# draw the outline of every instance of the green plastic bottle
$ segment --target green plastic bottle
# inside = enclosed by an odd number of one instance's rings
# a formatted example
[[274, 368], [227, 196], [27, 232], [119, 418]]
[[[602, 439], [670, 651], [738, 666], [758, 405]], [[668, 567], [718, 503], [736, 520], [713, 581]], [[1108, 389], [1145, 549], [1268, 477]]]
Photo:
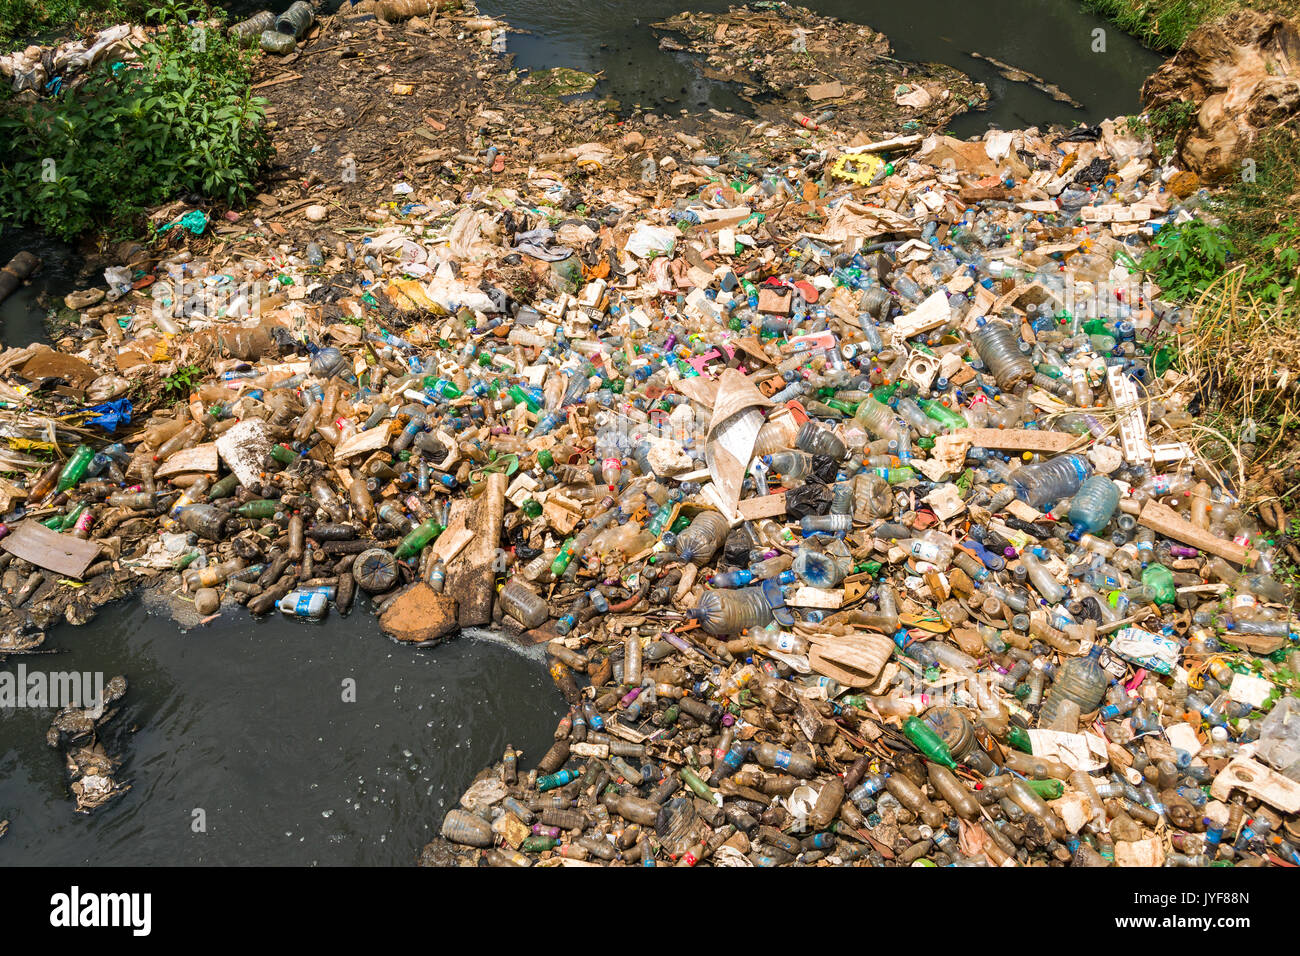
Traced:
[[883, 386], [872, 391], [872, 395], [875, 399], [883, 404], [888, 404], [899, 386], [899, 381], [891, 384]]
[[442, 532], [442, 528], [434, 519], [428, 518], [409, 532], [400, 542], [395, 552], [395, 556], [399, 561], [408, 558], [420, 553], [426, 545], [435, 539]]
[[297, 456], [293, 450], [282, 444], [273, 444], [269, 454], [272, 459], [282, 464], [287, 465], [291, 464], [296, 460]]
[[886, 480], [891, 485], [901, 484], [916, 478], [916, 472], [909, 466], [893, 468], [884, 467], [871, 469], [873, 472]]
[[426, 393], [433, 394], [445, 399], [452, 399], [460, 397], [463, 393], [451, 380], [439, 377], [426, 376], [423, 381]]
[[1057, 779], [1026, 779], [1022, 781], [1039, 796], [1046, 800], [1058, 799], [1064, 795], [1064, 785], [1062, 781]]
[[563, 544], [551, 567], [552, 574], [559, 577], [565, 573], [575, 553], [574, 538], [570, 537]]
[[1175, 603], [1176, 595], [1176, 589], [1171, 571], [1163, 565], [1158, 563], [1152, 563], [1145, 568], [1142, 574], [1142, 582], [1147, 594], [1157, 605], [1166, 606], [1171, 606]]
[[95, 453], [88, 445], [82, 444], [77, 448], [60, 473], [56, 487], [58, 492], [66, 491], [78, 484], [85, 474], [89, 465], [93, 459]]
[[531, 396], [518, 385], [516, 384], [510, 386], [508, 393], [516, 404], [524, 404], [530, 412], [537, 413], [541, 408], [540, 404], [533, 400]]
[[281, 502], [277, 500], [265, 499], [259, 499], [244, 503], [235, 509], [236, 514], [242, 517], [257, 519], [274, 517], [281, 508]]
[[967, 427], [968, 423], [964, 416], [937, 400], [921, 398], [915, 400], [926, 416], [945, 427], [954, 429]]
[[1006, 737], [1006, 742], [1011, 746], [1023, 752], [1032, 754], [1032, 743], [1026, 730], [1016, 725], [1011, 725], [1008, 729]]
[[929, 761], [954, 769], [957, 765], [951, 755], [948, 747], [929, 724], [919, 718], [913, 716], [906, 719], [903, 725], [903, 733], [921, 752]]

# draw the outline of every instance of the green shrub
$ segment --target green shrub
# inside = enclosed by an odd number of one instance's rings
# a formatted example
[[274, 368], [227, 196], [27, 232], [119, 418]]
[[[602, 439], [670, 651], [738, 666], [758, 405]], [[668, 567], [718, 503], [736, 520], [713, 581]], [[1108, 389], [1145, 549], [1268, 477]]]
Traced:
[[0, 162], [0, 220], [39, 226], [59, 238], [70, 239], [93, 227], [107, 227], [124, 234], [138, 230], [138, 215], [147, 208], [188, 193], [233, 205], [245, 199], [272, 153], [263, 100], [250, 94], [250, 54], [231, 42], [220, 28], [190, 26], [190, 18], [209, 15], [207, 9], [176, 3], [148, 12], [163, 27], [138, 49], [138, 60], [114, 63], [102, 62], [79, 88], [33, 102], [11, 99], [0, 118], [0, 138], [12, 143], [9, 157]]
[[80, 29], [98, 29], [109, 24], [130, 19], [143, 13], [145, 5], [139, 0], [0, 0], [0, 53], [20, 48], [38, 36], [73, 25]]

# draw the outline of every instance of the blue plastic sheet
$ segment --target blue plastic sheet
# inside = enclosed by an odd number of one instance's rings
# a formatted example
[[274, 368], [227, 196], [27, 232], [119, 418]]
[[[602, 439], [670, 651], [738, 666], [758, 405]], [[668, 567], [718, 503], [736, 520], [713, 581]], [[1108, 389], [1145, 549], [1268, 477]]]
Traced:
[[92, 417], [87, 420], [86, 424], [100, 426], [110, 433], [115, 431], [119, 424], [130, 424], [133, 409], [131, 401], [127, 398], [94, 406], [85, 410], [92, 413]]

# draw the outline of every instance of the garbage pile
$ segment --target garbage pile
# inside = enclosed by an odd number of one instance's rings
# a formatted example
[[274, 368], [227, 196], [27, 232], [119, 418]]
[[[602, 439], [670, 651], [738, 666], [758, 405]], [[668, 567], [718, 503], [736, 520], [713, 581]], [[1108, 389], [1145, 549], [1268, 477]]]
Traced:
[[489, 155], [455, 197], [408, 183], [357, 227], [333, 231], [333, 206], [302, 200], [295, 229], [266, 230], [261, 255], [232, 256], [200, 211], [168, 210], [169, 236], [161, 251], [139, 250], [66, 302], [59, 348], [9, 348], [0, 357], [7, 478], [0, 479], [1, 652], [35, 649], [55, 620], [88, 621], [98, 605], [142, 586], [168, 595], [198, 623], [217, 613], [281, 614], [306, 621], [368, 605], [392, 638], [427, 646], [490, 623], [547, 648], [553, 679], [571, 706], [545, 755], [506, 753], [448, 815], [425, 861], [502, 864], [1287, 865], [1300, 862], [1300, 765], [1291, 592], [1279, 575], [1285, 514], [1260, 527], [1239, 479], [1200, 457], [1193, 438], [1195, 387], [1175, 366], [1179, 309], [1128, 272], [1154, 233], [1195, 213], [1197, 178], [1158, 163], [1122, 122], [1055, 133], [993, 131], [977, 142], [897, 132], [883, 140], [789, 121], [717, 156], [687, 134], [627, 132], [501, 170]]
[[988, 89], [956, 69], [940, 63], [905, 63], [894, 58], [888, 37], [868, 26], [819, 15], [801, 6], [762, 0], [716, 13], [683, 12], [652, 25], [660, 35], [660, 49], [693, 53], [691, 62], [704, 78], [737, 84], [738, 92], [764, 120], [780, 118], [797, 109], [817, 114], [802, 121], [817, 124], [817, 116], [833, 115], [838, 123], [857, 129], [871, 128], [891, 113], [902, 113], [902, 132], [944, 127], [953, 117], [971, 108], [980, 108], [988, 101]]

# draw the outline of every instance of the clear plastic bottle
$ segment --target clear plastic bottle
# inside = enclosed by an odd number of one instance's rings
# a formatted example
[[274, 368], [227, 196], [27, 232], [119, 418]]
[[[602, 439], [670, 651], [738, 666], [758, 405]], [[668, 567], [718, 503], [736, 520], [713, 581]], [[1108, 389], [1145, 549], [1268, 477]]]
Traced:
[[1018, 334], [1004, 322], [981, 319], [971, 339], [982, 361], [1002, 389], [1010, 390], [1020, 383], [1032, 380], [1035, 370], [1029, 358], [1020, 351]]
[[897, 419], [890, 408], [869, 394], [858, 406], [854, 415], [854, 420], [871, 434], [879, 438], [900, 441]]
[[703, 511], [696, 515], [687, 529], [676, 537], [676, 551], [683, 560], [702, 566], [710, 560], [725, 541], [730, 529], [728, 521], [717, 511]]
[[1119, 501], [1119, 489], [1111, 479], [1102, 475], [1095, 475], [1084, 481], [1072, 499], [1068, 513], [1068, 520], [1073, 527], [1069, 535], [1071, 541], [1079, 541], [1084, 533], [1095, 534], [1103, 530], [1112, 518]]
[[549, 609], [546, 600], [517, 581], [511, 580], [501, 590], [498, 597], [504, 612], [516, 620], [526, 628], [531, 629], [539, 626], [549, 618]]
[[1103, 697], [1109, 682], [1106, 672], [1099, 663], [1101, 649], [1095, 646], [1085, 658], [1070, 658], [1059, 669], [1039, 712], [1039, 726], [1046, 727], [1053, 725], [1062, 702], [1069, 700], [1078, 705], [1081, 714], [1089, 713], [1097, 708]]
[[852, 530], [853, 522], [852, 514], [829, 514], [824, 516], [814, 515], [807, 515], [801, 519], [801, 530], [805, 537], [823, 533], [842, 533]]
[[1018, 498], [1039, 511], [1045, 511], [1061, 500], [1074, 495], [1093, 472], [1091, 464], [1084, 456], [1075, 454], [1064, 454], [1045, 461], [1025, 465], [1013, 472], [1009, 480]]
[[1030, 582], [1048, 604], [1059, 604], [1066, 596], [1066, 590], [1056, 579], [1043, 561], [1047, 554], [1040, 549], [1027, 549], [1020, 554], [1020, 561], [1025, 568]]
[[925, 531], [909, 540], [907, 546], [909, 553], [914, 557], [931, 564], [941, 571], [946, 570], [952, 562], [955, 543], [951, 537], [945, 533], [932, 528]]
[[813, 421], [808, 421], [801, 427], [795, 440], [795, 445], [798, 449], [813, 455], [825, 455], [841, 461], [846, 457], [847, 450], [843, 442], [830, 431], [817, 425]]
[[790, 450], [775, 453], [763, 457], [763, 462], [772, 471], [778, 474], [786, 481], [795, 481], [803, 478], [810, 474], [812, 469], [812, 455], [799, 451]]
[[698, 606], [690, 612], [693, 619], [700, 621], [702, 630], [714, 636], [736, 634], [746, 629], [763, 627], [772, 621], [772, 609], [760, 588], [752, 587], [735, 590], [708, 590], [701, 596]]

